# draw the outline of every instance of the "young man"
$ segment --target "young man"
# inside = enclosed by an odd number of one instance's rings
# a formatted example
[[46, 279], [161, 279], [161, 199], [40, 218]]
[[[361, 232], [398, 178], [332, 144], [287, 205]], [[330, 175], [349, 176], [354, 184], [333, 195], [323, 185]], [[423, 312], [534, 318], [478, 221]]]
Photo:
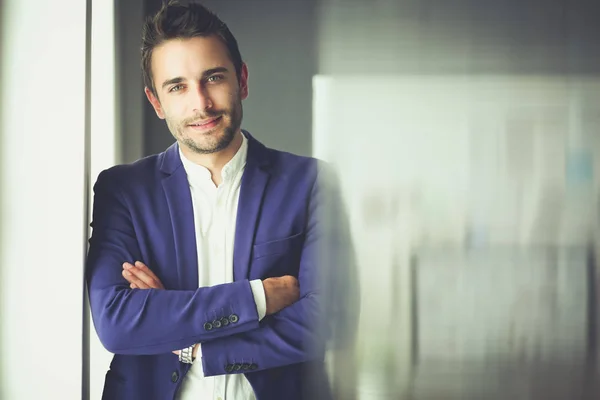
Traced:
[[[268, 149], [241, 128], [242, 102], [248, 95], [248, 70], [241, 57], [236, 40], [223, 22], [199, 4], [182, 5], [171, 1], [146, 23], [143, 31], [142, 64], [146, 95], [160, 119], [164, 119], [177, 142], [160, 154], [103, 171], [96, 182], [87, 276], [94, 325], [104, 346], [115, 355], [105, 381], [103, 399], [220, 399], [225, 400], [314, 399], [331, 397], [324, 366], [325, 339], [332, 335], [333, 323], [346, 310], [334, 299], [339, 293], [332, 284], [331, 276], [341, 282], [352, 275], [337, 269], [343, 263], [346, 270], [351, 264], [317, 252], [329, 235], [328, 247], [339, 249], [346, 245], [339, 230], [336, 204], [326, 218], [334, 222], [325, 225], [322, 212], [327, 200], [317, 160]], [[357, 306], [343, 304], [354, 313]]]

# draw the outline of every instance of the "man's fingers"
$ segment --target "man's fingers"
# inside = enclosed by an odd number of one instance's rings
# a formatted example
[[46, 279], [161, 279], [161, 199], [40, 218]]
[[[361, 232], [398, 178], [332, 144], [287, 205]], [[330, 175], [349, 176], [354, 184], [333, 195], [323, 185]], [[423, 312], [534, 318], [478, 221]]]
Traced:
[[153, 279], [157, 281], [159, 281], [158, 277], [151, 271], [149, 267], [148, 267], [143, 263], [139, 261], [136, 261], [135, 263], [135, 267], [137, 267], [137, 268], [145, 273]]
[[129, 263], [123, 263], [123, 275], [128, 282], [136, 285], [139, 289], [162, 288], [162, 285], [157, 284], [150, 276], [143, 271]]
[[129, 271], [130, 270], [123, 270], [122, 274], [125, 279], [129, 282], [132, 289], [136, 288], [141, 289], [148, 289], [151, 287], [148, 285], [137, 276]]
[[123, 263], [123, 275], [128, 282], [135, 285], [140, 289], [148, 289], [152, 288], [159, 289], [164, 289], [162, 283], [146, 265], [138, 261], [135, 265], [127, 262]]
[[152, 287], [164, 289], [162, 283], [157, 276], [153, 273], [149, 267], [148, 267], [143, 263], [139, 261], [135, 261], [135, 267], [139, 270], [143, 272], [148, 278], [149, 280], [144, 279], [145, 283], [146, 282]]

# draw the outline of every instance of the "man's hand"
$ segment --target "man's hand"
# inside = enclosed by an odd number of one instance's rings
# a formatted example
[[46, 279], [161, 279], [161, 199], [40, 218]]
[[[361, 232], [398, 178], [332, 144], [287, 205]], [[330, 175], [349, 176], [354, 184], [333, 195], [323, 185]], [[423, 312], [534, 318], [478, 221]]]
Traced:
[[145, 264], [137, 260], [134, 265], [126, 262], [123, 265], [123, 277], [129, 282], [132, 289], [164, 289], [162, 282], [158, 278]]
[[296, 278], [292, 276], [286, 275], [287, 276], [264, 279], [263, 284], [266, 301], [266, 316], [275, 313], [299, 300], [299, 295], [300, 295], [298, 282]]

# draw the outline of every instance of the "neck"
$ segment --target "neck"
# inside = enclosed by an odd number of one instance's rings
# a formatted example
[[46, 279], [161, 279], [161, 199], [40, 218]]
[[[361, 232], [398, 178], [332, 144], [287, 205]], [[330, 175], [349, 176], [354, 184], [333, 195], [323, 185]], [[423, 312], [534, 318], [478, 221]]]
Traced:
[[218, 186], [222, 180], [221, 173], [223, 168], [235, 155], [241, 146], [242, 142], [242, 135], [241, 131], [238, 131], [229, 145], [224, 149], [218, 152], [207, 154], [199, 154], [191, 151], [185, 146], [180, 146], [182, 152], [187, 159], [208, 169], [211, 173], [213, 182]]

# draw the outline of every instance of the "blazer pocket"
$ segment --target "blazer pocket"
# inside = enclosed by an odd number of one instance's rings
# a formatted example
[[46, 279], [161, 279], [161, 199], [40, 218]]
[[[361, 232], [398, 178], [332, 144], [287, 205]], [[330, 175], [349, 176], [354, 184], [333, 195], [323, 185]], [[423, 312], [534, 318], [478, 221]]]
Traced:
[[253, 245], [253, 259], [259, 259], [268, 256], [272, 256], [284, 254], [298, 250], [304, 237], [304, 232], [292, 236], [267, 242], [259, 244]]

